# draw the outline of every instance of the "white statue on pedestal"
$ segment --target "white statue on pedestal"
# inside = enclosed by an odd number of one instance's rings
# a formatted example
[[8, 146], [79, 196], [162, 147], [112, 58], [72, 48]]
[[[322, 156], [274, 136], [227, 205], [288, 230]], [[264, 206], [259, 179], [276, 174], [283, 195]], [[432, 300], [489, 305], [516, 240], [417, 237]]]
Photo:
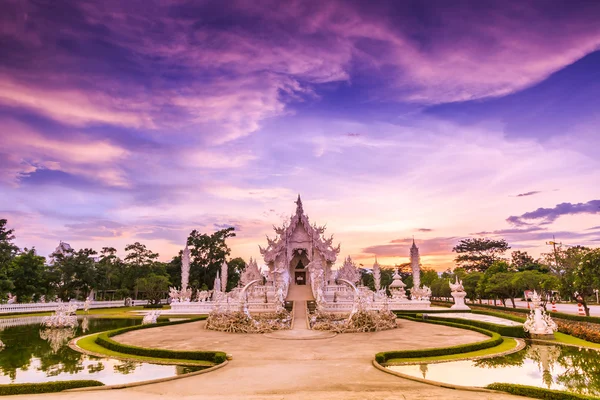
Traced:
[[451, 290], [451, 294], [454, 299], [454, 305], [450, 309], [465, 310], [471, 310], [465, 303], [466, 292], [464, 290], [462, 283], [459, 279], [457, 275], [456, 277], [455, 285], [450, 282], [449, 281], [449, 285]]
[[400, 299], [405, 299], [407, 298], [405, 289], [406, 285], [402, 282], [401, 277], [399, 274], [398, 269], [396, 269], [392, 277], [394, 281], [390, 284], [389, 288], [392, 298], [397, 300]]
[[533, 336], [553, 336], [558, 329], [557, 325], [541, 306], [541, 298], [534, 289], [531, 299], [533, 306], [527, 320], [523, 325], [525, 331], [530, 333]]
[[143, 318], [142, 323], [142, 325], [151, 324], [156, 324], [157, 320], [161, 313], [161, 311], [157, 310], [153, 311], [151, 311], [146, 314]]

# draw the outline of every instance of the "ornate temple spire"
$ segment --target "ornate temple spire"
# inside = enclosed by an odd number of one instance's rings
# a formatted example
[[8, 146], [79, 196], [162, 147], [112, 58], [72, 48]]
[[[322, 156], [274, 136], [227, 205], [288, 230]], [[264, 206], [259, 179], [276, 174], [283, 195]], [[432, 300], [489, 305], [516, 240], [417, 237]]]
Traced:
[[190, 252], [187, 243], [182, 253], [181, 272], [181, 288], [184, 292], [187, 289], [189, 281], [190, 261]]
[[413, 243], [410, 249], [410, 259], [413, 278], [413, 285], [416, 289], [420, 287], [420, 261], [419, 250], [416, 245], [413, 236]]
[[372, 271], [373, 271], [374, 285], [375, 290], [377, 291], [381, 289], [381, 271], [380, 266], [377, 260], [377, 257], [375, 257], [375, 263], [374, 263]]
[[296, 210], [296, 214], [300, 216], [304, 214], [303, 207], [301, 199], [300, 194], [298, 194], [298, 197], [296, 202], [295, 202], [297, 206]]

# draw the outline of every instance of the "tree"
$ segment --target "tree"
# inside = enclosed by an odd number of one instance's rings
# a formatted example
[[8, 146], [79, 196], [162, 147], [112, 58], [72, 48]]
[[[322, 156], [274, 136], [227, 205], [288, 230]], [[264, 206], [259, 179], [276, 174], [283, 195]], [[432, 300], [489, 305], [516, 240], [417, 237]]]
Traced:
[[498, 273], [504, 273], [510, 271], [510, 265], [504, 260], [497, 260], [491, 264], [483, 274], [477, 285], [477, 294], [480, 298], [484, 298], [487, 296], [492, 296], [495, 300], [496, 295], [488, 290], [488, 286], [490, 278], [494, 275]]
[[523, 271], [529, 271], [533, 270], [543, 272], [549, 272], [549, 268], [540, 261], [538, 260], [534, 260], [527, 252], [518, 250], [511, 253], [511, 267], [515, 270], [520, 272]]
[[421, 285], [431, 287], [431, 286], [435, 281], [439, 279], [438, 273], [435, 270], [427, 268], [423, 268], [420, 272], [420, 277]]
[[486, 283], [485, 292], [499, 298], [506, 307], [505, 300], [508, 297], [511, 301], [513, 308], [516, 308], [515, 301], [515, 297], [519, 296], [523, 291], [522, 281], [518, 279], [519, 273], [511, 272], [500, 272], [490, 276]]
[[9, 292], [14, 288], [13, 284], [9, 277], [9, 273], [12, 261], [19, 249], [17, 246], [12, 243], [15, 238], [13, 229], [6, 229], [7, 219], [0, 219], [0, 299], [4, 299]]
[[213, 288], [215, 278], [223, 263], [230, 254], [231, 250], [226, 243], [226, 239], [230, 237], [235, 237], [235, 228], [231, 227], [217, 231], [210, 235], [206, 234], [202, 234], [195, 230], [191, 232], [187, 240], [187, 244], [190, 249], [191, 258], [190, 267], [190, 286], [198, 289], [204, 285], [208, 288]]
[[502, 255], [510, 248], [504, 239], [497, 240], [486, 238], [471, 238], [462, 240], [451, 250], [458, 254], [454, 261], [467, 271], [476, 271], [485, 272], [495, 261], [500, 260]]
[[34, 247], [30, 250], [25, 248], [22, 253], [15, 257], [12, 262], [11, 277], [14, 287], [14, 292], [19, 302], [23, 302], [38, 301], [42, 295], [46, 295], [46, 284], [44, 275], [45, 269], [45, 258], [37, 255]]
[[228, 263], [228, 273], [227, 292], [238, 286], [241, 277], [241, 273], [242, 273], [246, 266], [246, 262], [240, 257], [232, 258]]
[[477, 289], [479, 281], [483, 278], [483, 273], [479, 272], [472, 272], [461, 277], [459, 273], [455, 271], [459, 277], [459, 279], [462, 279], [463, 286], [465, 291], [473, 303], [478, 298], [477, 293]]
[[540, 272], [536, 270], [527, 270], [518, 274], [517, 277], [519, 283], [523, 290], [535, 290], [542, 298], [542, 305], [544, 308], [548, 300], [552, 295], [552, 291], [558, 289], [560, 284], [558, 278], [553, 275]]
[[159, 254], [151, 251], [145, 245], [138, 242], [126, 246], [125, 249], [128, 253], [124, 260], [126, 268], [125, 267], [124, 281], [122, 286], [130, 290], [134, 290], [134, 298], [137, 299], [138, 291], [137, 282], [139, 278], [145, 277], [151, 274], [159, 256]]
[[87, 248], [76, 251], [72, 250], [68, 250], [63, 253], [53, 253], [52, 255], [54, 262], [49, 272], [57, 287], [57, 294], [62, 300], [66, 301], [72, 298], [81, 297], [85, 298], [96, 285], [96, 264], [93, 257], [98, 253], [92, 249]]
[[120, 288], [123, 282], [125, 272], [123, 262], [116, 254], [117, 250], [113, 247], [104, 247], [100, 253], [100, 257], [96, 266], [97, 278], [96, 276], [97, 284], [97, 288], [99, 291]]
[[160, 301], [164, 298], [165, 294], [168, 290], [169, 286], [169, 281], [167, 277], [163, 275], [151, 274], [147, 276], [142, 278], [138, 278], [136, 282], [136, 286], [140, 291], [144, 292], [145, 296], [148, 300], [150, 304], [156, 305], [160, 304]]
[[600, 288], [600, 248], [593, 249], [577, 246], [562, 250], [557, 251], [558, 266], [561, 273], [559, 277], [561, 284], [561, 293], [568, 296], [582, 304], [587, 316], [589, 316], [589, 309], [586, 299], [594, 294], [594, 289]]

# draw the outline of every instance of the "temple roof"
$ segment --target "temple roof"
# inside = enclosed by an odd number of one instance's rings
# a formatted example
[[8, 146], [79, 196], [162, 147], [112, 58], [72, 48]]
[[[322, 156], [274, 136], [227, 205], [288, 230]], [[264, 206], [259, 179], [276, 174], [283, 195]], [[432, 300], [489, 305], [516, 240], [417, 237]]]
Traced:
[[291, 216], [289, 225], [280, 227], [272, 226], [277, 235], [274, 239], [267, 238], [268, 245], [265, 249], [259, 246], [260, 251], [263, 256], [266, 263], [271, 262], [286, 249], [289, 242], [298, 227], [302, 226], [310, 239], [312, 247], [323, 255], [326, 261], [335, 262], [337, 256], [340, 251], [340, 245], [334, 248], [332, 244], [333, 242], [333, 234], [328, 238], [324, 237], [325, 226], [318, 226], [315, 224], [311, 225], [308, 216], [304, 213], [302, 201], [300, 195], [297, 196], [295, 214]]

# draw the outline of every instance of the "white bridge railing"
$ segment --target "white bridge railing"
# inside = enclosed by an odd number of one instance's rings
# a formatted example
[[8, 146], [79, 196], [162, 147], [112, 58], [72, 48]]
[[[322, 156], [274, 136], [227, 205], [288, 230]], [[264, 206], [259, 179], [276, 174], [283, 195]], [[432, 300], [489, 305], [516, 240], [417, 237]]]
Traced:
[[[46, 303], [26, 303], [4, 304], [0, 304], [0, 314], [21, 313], [46, 312], [53, 312], [60, 303], [56, 302], [50, 302]], [[89, 307], [90, 309], [101, 308], [124, 307], [124, 300], [117, 300], [115, 301], [91, 301]], [[78, 304], [78, 309], [84, 309], [84, 301], [70, 302]], [[134, 301], [139, 305], [146, 304], [145, 300]]]

